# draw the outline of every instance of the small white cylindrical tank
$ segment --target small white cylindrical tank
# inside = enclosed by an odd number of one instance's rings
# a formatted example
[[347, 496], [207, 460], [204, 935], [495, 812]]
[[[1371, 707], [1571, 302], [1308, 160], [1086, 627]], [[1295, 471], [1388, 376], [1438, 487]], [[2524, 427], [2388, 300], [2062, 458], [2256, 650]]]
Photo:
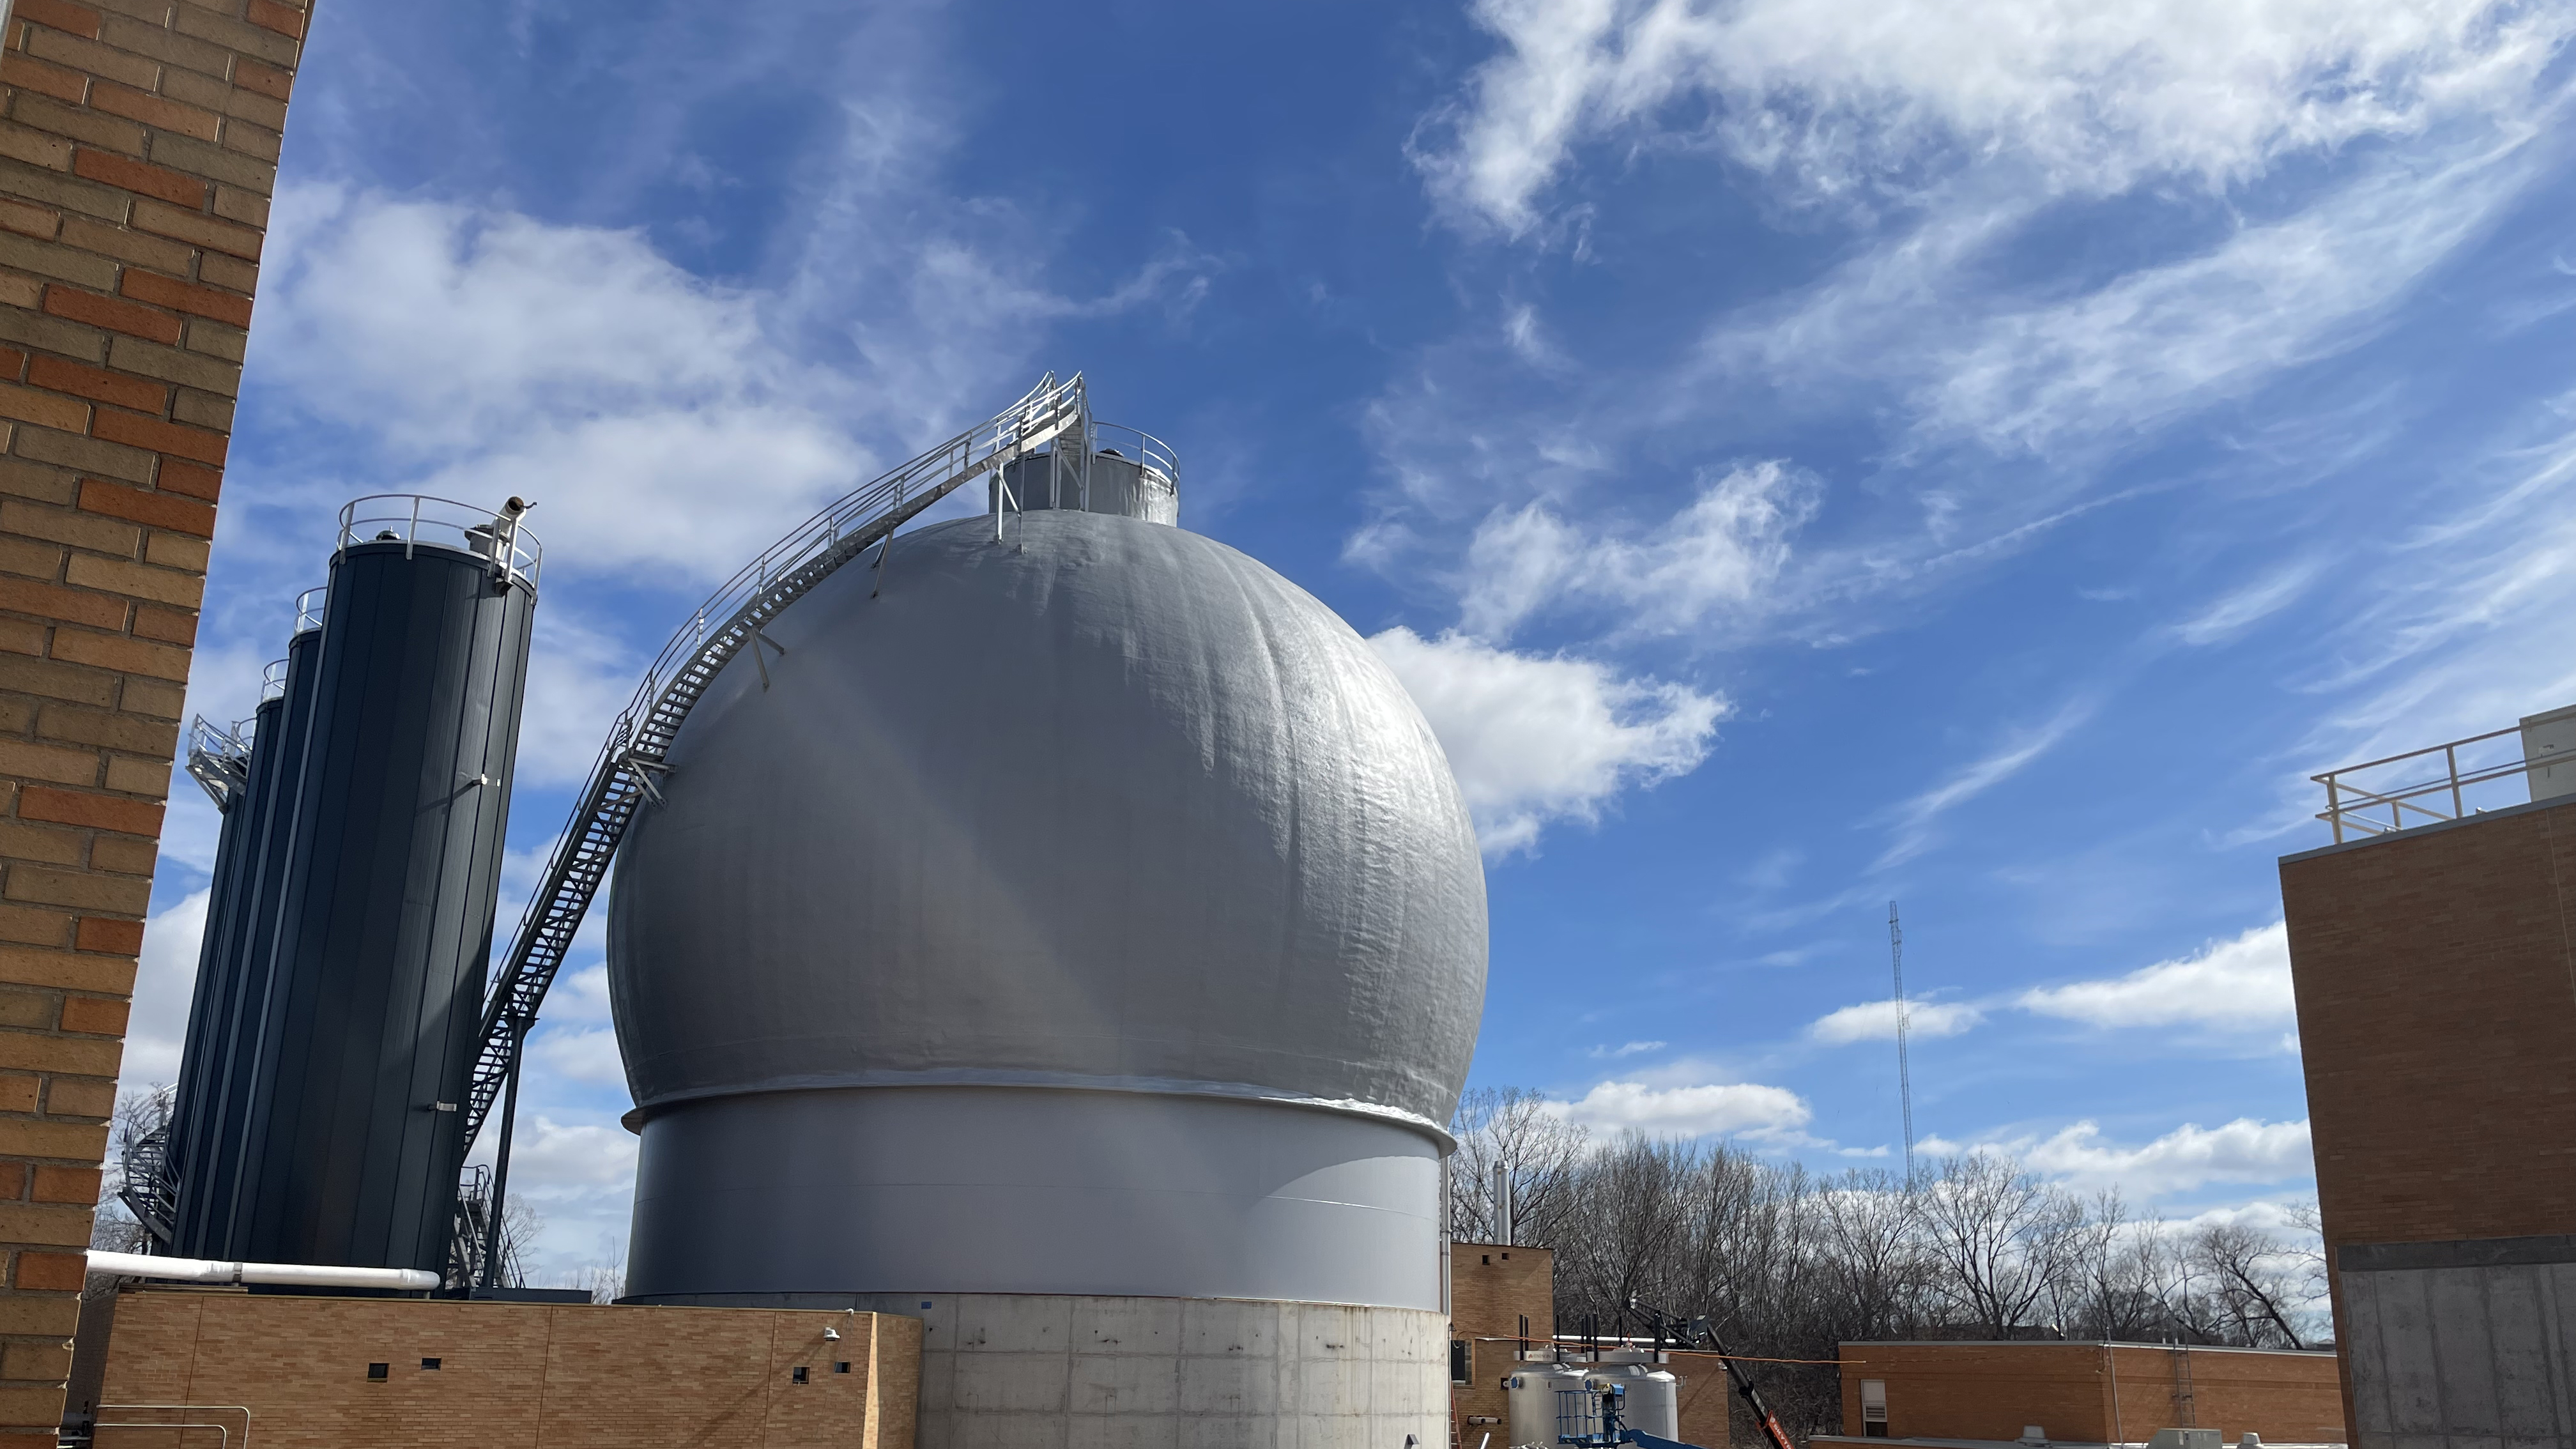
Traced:
[[1679, 1378], [1658, 1364], [1662, 1356], [1647, 1350], [1603, 1350], [1587, 1368], [1584, 1384], [1596, 1392], [1616, 1385], [1624, 1389], [1623, 1412], [1628, 1426], [1666, 1439], [1679, 1440]]
[[1583, 1367], [1559, 1361], [1554, 1350], [1529, 1350], [1506, 1383], [1510, 1449], [1544, 1446], [1553, 1449], [1559, 1438], [1560, 1392], [1583, 1389], [1587, 1374]]

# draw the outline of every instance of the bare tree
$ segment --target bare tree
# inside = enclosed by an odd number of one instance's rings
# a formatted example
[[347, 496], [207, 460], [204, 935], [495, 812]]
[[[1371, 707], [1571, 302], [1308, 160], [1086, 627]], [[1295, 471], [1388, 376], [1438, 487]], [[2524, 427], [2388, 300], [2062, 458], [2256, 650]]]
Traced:
[[497, 1283], [501, 1286], [527, 1287], [527, 1257], [543, 1228], [543, 1216], [523, 1197], [510, 1197], [504, 1205], [495, 1247], [498, 1259]]
[[120, 1195], [126, 1185], [124, 1164], [131, 1149], [145, 1137], [167, 1129], [175, 1108], [175, 1088], [167, 1084], [153, 1084], [121, 1096], [112, 1117], [108, 1154], [102, 1175], [100, 1202], [94, 1218], [90, 1247], [98, 1250], [131, 1253], [149, 1252], [152, 1243], [148, 1232], [124, 1204]]
[[1820, 1271], [1837, 1341], [1908, 1337], [1918, 1323], [1932, 1264], [1921, 1239], [1919, 1193], [1895, 1174], [1883, 1170], [1853, 1171], [1816, 1197], [1821, 1252]]
[[624, 1295], [626, 1274], [623, 1246], [612, 1242], [607, 1244], [605, 1261], [590, 1263], [578, 1268], [567, 1278], [565, 1286], [587, 1290], [595, 1304], [611, 1304]]
[[1633, 1131], [1597, 1150], [1572, 1177], [1574, 1210], [1563, 1238], [1555, 1245], [1560, 1301], [1570, 1301], [1606, 1324], [1624, 1312], [1631, 1300], [1666, 1301], [1685, 1242], [1688, 1187], [1697, 1167], [1696, 1154], [1683, 1144], [1655, 1141]]
[[2193, 1235], [2187, 1251], [2207, 1286], [2207, 1296], [2224, 1328], [2223, 1341], [2248, 1346], [2306, 1348], [2295, 1318], [2303, 1316], [2297, 1296], [2302, 1272], [2295, 1258], [2270, 1234], [2240, 1223], [2212, 1223]]
[[2063, 1280], [2066, 1260], [2079, 1245], [2082, 1208], [2002, 1155], [1973, 1153], [1944, 1160], [1920, 1197], [1927, 1250], [1940, 1269], [1936, 1286], [1970, 1325], [2004, 1339], [2029, 1325], [2029, 1316]]
[[1508, 1174], [1513, 1196], [1513, 1241], [1540, 1247], [1555, 1244], [1572, 1203], [1572, 1178], [1588, 1147], [1587, 1133], [1557, 1113], [1543, 1093], [1517, 1088], [1479, 1088], [1463, 1095], [1451, 1127], [1459, 1145], [1446, 1164], [1451, 1235], [1455, 1241], [1499, 1242], [1503, 1225], [1497, 1220], [1492, 1186], [1497, 1168]]

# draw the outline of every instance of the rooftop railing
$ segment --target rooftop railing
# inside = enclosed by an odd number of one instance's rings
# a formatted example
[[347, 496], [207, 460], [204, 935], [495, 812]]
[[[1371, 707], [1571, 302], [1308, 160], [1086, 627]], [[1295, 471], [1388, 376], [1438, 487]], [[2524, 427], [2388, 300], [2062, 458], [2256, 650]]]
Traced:
[[[2530, 721], [2522, 724], [2313, 775], [2312, 779], [2325, 787], [2327, 808], [2315, 817], [2329, 824], [2337, 843], [2425, 826], [2557, 795], [2569, 788], [2564, 775], [2576, 771], [2576, 759], [2530, 749]], [[2504, 782], [2529, 780], [2527, 793]], [[2562, 777], [2554, 783], [2544, 778], [2554, 773]]]
[[537, 584], [542, 562], [542, 547], [514, 515], [498, 514], [471, 505], [427, 496], [391, 494], [360, 497], [343, 506], [340, 517], [338, 547], [345, 549], [363, 543], [402, 542], [408, 559], [413, 548], [423, 544], [467, 551], [491, 560], [508, 579], [523, 579], [533, 588]]

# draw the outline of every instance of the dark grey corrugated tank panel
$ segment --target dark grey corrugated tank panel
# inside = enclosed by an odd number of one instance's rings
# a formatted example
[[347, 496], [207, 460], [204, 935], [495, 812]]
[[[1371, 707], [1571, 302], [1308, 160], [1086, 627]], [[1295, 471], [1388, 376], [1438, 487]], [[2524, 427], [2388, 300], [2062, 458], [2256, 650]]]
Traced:
[[182, 1188], [173, 1251], [185, 1256], [201, 1256], [202, 1239], [188, 1230], [186, 1181], [205, 1171], [205, 1160], [223, 1150], [218, 1107], [225, 1083], [222, 1075], [237, 1021], [239, 979], [256, 875], [260, 813], [273, 793], [283, 699], [263, 702], [256, 711], [245, 785], [221, 804], [222, 821], [171, 1118], [168, 1160]]
[[525, 584], [497, 585], [490, 562], [456, 549], [372, 542], [344, 549], [333, 561], [310, 735], [287, 867], [288, 886], [246, 1168], [243, 1256], [274, 1261], [442, 1269], [447, 1261], [464, 1115], [434, 1105], [463, 1102], [479, 1026], [535, 595]]
[[1485, 883], [1468, 815], [1438, 742], [1398, 681], [1347, 623], [1275, 572], [1212, 539], [1126, 519], [1065, 511], [1014, 517], [1000, 546], [988, 518], [931, 527], [896, 540], [878, 599], [864, 568], [838, 574], [775, 623], [766, 692], [748, 658], [729, 666], [677, 739], [663, 804], [642, 810], [620, 855], [611, 912], [610, 978], [629, 1082], [640, 1106], [776, 1087], [954, 1082], [1115, 1086], [1333, 1101], [1444, 1126], [1464, 1079], [1481, 1010], [1486, 954]]
[[217, 1013], [221, 1023], [208, 1032], [203, 1094], [180, 1158], [180, 1189], [174, 1251], [189, 1256], [224, 1259], [240, 1258], [239, 1199], [247, 1126], [265, 1030], [286, 877], [286, 865], [314, 699], [321, 634], [313, 630], [293, 636], [282, 698], [262, 704], [251, 778], [252, 813], [243, 821], [246, 870], [234, 928], [235, 956], [229, 991], [210, 1003], [200, 993], [200, 1009]]

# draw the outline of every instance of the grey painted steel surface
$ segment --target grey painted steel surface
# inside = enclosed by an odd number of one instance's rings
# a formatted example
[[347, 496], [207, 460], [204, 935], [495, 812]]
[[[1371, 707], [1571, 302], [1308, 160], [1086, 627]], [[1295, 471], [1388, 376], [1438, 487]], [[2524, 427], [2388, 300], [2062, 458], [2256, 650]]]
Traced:
[[313, 715], [292, 832], [280, 937], [245, 1149], [243, 1222], [231, 1257], [314, 1264], [444, 1270], [462, 1150], [461, 1112], [483, 993], [535, 595], [524, 577], [505, 581], [487, 557], [431, 543], [373, 542], [346, 546], [335, 556], [318, 658]]
[[1486, 941], [1484, 878], [1467, 812], [1437, 741], [1393, 674], [1337, 615], [1258, 562], [1199, 535], [1090, 513], [1032, 512], [997, 545], [989, 519], [960, 520], [897, 538], [876, 599], [870, 574], [844, 570], [779, 619], [767, 690], [747, 658], [731, 662], [674, 743], [663, 804], [642, 809], [619, 859], [610, 923], [610, 982], [630, 1085], [642, 1115], [698, 1097], [819, 1087], [988, 1084], [1115, 1088], [1311, 1102], [1442, 1130], [1462, 1085], [1481, 1011]]
[[1438, 1147], [1422, 1134], [1386, 1120], [1248, 1101], [1172, 1095], [988, 1088], [828, 1089], [693, 1100], [654, 1114], [644, 1127], [627, 1282], [635, 1301], [698, 1304], [726, 1294], [886, 1291], [905, 1285], [942, 1291], [1279, 1299], [1438, 1309]]
[[[1400, 683], [1338, 616], [1254, 560], [1202, 537], [1117, 516], [1044, 509], [1012, 521], [1001, 544], [984, 518], [898, 536], [885, 570], [836, 574], [776, 622], [766, 684], [748, 659], [727, 666], [674, 742], [660, 802], [641, 809], [621, 851], [610, 909], [610, 987], [643, 1142], [628, 1290], [646, 1300], [709, 1302], [724, 1294], [934, 1290], [1282, 1299], [1438, 1308], [1438, 1163], [1482, 1008], [1486, 909], [1477, 843], [1441, 749]], [[1446, 1372], [1439, 1341], [1420, 1368]]]
[[[2565, 1239], [2503, 1240], [2557, 1246], [2557, 1251], [2384, 1255], [2457, 1265], [2364, 1270], [2353, 1266], [2354, 1249], [2346, 1248], [2336, 1276], [2353, 1418], [2349, 1442], [2357, 1449], [2493, 1449], [2497, 1445], [2576, 1449], [2576, 1257], [2565, 1252]], [[2455, 1245], [2398, 1245], [2431, 1249]]]
[[201, 1082], [192, 1112], [174, 1124], [174, 1156], [179, 1184], [177, 1226], [171, 1250], [180, 1256], [229, 1257], [240, 1249], [240, 1195], [249, 1118], [256, 1098], [287, 876], [287, 863], [317, 680], [321, 633], [308, 629], [290, 639], [284, 693], [260, 705], [254, 751], [242, 894], [231, 922], [233, 966], [226, 991], [209, 1000], [202, 980], [191, 1018], [192, 1050], [200, 1012], [207, 1013], [206, 1054], [182, 1065], [183, 1097], [192, 1081]]
[[1024, 510], [1075, 509], [1173, 526], [1178, 524], [1179, 504], [1174, 481], [1139, 460], [1105, 452], [1092, 455], [1087, 480], [1088, 502], [1083, 501], [1084, 484], [1070, 469], [1056, 470], [1052, 452], [1013, 461], [1001, 470], [1001, 479], [987, 490], [992, 511], [1005, 511], [1000, 488], [1006, 482], [1017, 505]]

